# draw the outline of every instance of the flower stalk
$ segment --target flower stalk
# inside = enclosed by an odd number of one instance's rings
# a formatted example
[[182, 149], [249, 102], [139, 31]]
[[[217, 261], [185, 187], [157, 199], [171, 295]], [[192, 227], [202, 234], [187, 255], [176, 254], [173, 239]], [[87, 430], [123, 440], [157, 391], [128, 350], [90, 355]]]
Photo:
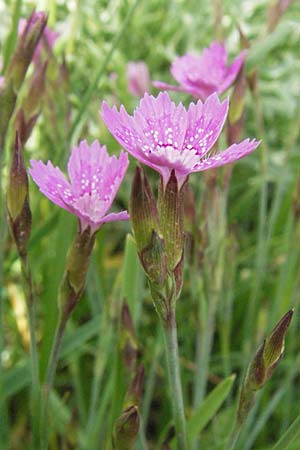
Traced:
[[177, 450], [188, 450], [187, 441], [186, 424], [182, 389], [180, 375], [180, 369], [178, 351], [177, 329], [175, 313], [175, 306], [171, 310], [168, 319], [162, 323], [163, 327], [166, 356], [168, 371], [169, 382], [173, 413], [174, 423], [176, 432], [177, 446]]
[[28, 321], [30, 340], [31, 385], [32, 420], [33, 430], [33, 448], [39, 449], [39, 424], [38, 420], [40, 404], [39, 400], [40, 394], [40, 381], [39, 372], [38, 351], [36, 337], [36, 326], [35, 299], [32, 279], [28, 255], [28, 244], [31, 232], [31, 212], [29, 204], [28, 179], [23, 156], [22, 148], [18, 133], [17, 132], [12, 158], [7, 189], [7, 208], [9, 227], [20, 258]]
[[60, 351], [67, 323], [83, 292], [90, 258], [95, 240], [95, 235], [91, 233], [90, 227], [82, 233], [79, 230], [75, 237], [68, 252], [66, 266], [63, 278], [59, 289], [58, 298], [59, 316], [57, 325], [48, 362], [46, 375], [42, 390], [41, 428], [42, 444], [42, 449], [45, 450], [48, 448], [49, 428], [48, 424], [49, 410], [49, 397], [53, 384], [59, 358]]
[[178, 450], [187, 450], [186, 428], [183, 397], [180, 376], [180, 368], [179, 364], [176, 319], [176, 302], [180, 294], [182, 283], [183, 252], [184, 244], [183, 221], [184, 210], [183, 205], [183, 185], [179, 189], [174, 170], [165, 187], [162, 178], [159, 190], [158, 206], [155, 200], [145, 172], [138, 167], [135, 173], [132, 188], [130, 204], [130, 216], [140, 259], [148, 280], [154, 305], [163, 326], [170, 393]]

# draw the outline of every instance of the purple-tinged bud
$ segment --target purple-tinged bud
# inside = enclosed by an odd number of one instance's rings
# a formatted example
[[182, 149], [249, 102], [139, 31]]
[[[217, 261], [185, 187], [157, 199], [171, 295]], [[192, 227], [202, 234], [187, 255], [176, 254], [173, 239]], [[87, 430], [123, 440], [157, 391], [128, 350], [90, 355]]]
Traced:
[[144, 382], [144, 366], [140, 365], [136, 372], [136, 373], [134, 377], [131, 382], [125, 398], [124, 405], [125, 408], [130, 405], [134, 404], [139, 406], [141, 402]]
[[121, 316], [120, 344], [120, 348], [123, 359], [124, 364], [127, 369], [131, 372], [135, 367], [138, 348], [136, 338], [133, 321], [127, 302], [124, 300], [123, 302]]
[[148, 245], [142, 249], [139, 255], [142, 265], [147, 275], [150, 282], [155, 284], [157, 288], [164, 286], [166, 280], [167, 274], [167, 263], [164, 240], [153, 229], [150, 240]]
[[60, 286], [58, 298], [58, 303], [61, 315], [64, 319], [68, 318], [77, 304], [83, 292], [91, 254], [94, 246], [95, 238], [95, 234], [91, 232], [90, 226], [88, 227], [82, 232], [78, 231], [69, 249], [63, 279]]
[[159, 216], [159, 220], [161, 228], [161, 232], [165, 242], [168, 270], [172, 273], [182, 260], [184, 247], [184, 193], [183, 185], [179, 190], [177, 180], [174, 169], [172, 171], [169, 180], [164, 188], [161, 180], [159, 191], [158, 206]]
[[150, 80], [149, 71], [146, 63], [142, 61], [136, 62], [129, 62], [127, 66], [128, 89], [131, 94], [137, 96], [142, 97], [146, 92], [150, 92]]
[[135, 441], [139, 430], [140, 419], [138, 407], [136, 405], [132, 405], [125, 409], [115, 423], [113, 437], [113, 444], [114, 450], [134, 450]]
[[259, 348], [254, 358], [249, 365], [243, 384], [239, 403], [237, 419], [239, 423], [243, 423], [243, 422], [249, 413], [255, 401], [255, 392], [263, 387], [268, 380], [269, 380], [283, 355], [284, 349], [284, 344], [285, 336], [291, 321], [293, 314], [293, 310], [290, 310], [285, 314]]
[[144, 269], [150, 281], [160, 286], [164, 285], [167, 273], [165, 247], [164, 241], [160, 234], [157, 206], [145, 172], [142, 168], [137, 167], [135, 173], [132, 187], [130, 203], [130, 217], [140, 259]]
[[24, 162], [21, 144], [17, 133], [16, 137], [11, 166], [9, 175], [7, 191], [7, 204], [8, 218], [12, 236], [17, 246], [20, 256], [23, 257], [27, 255], [27, 247], [31, 231], [31, 213], [29, 205], [28, 178]]
[[130, 216], [137, 246], [139, 252], [149, 244], [153, 229], [157, 232], [159, 231], [158, 213], [157, 211], [156, 202], [145, 172], [142, 168], [136, 166], [132, 187], [130, 202]]
[[28, 20], [26, 25], [22, 33], [19, 37], [16, 48], [13, 54], [5, 74], [5, 78], [0, 87], [0, 155], [4, 150], [5, 139], [10, 119], [12, 117], [17, 99], [17, 96], [22, 84], [36, 48], [46, 25], [47, 18], [44, 12], [37, 13], [33, 12]]
[[29, 65], [32, 60], [35, 50], [41, 38], [47, 22], [47, 15], [43, 12], [36, 12], [34, 11], [26, 22], [26, 25], [19, 37], [17, 46], [7, 69], [5, 76], [6, 82], [11, 83], [15, 92], [18, 91], [23, 81]]
[[21, 107], [17, 111], [15, 117], [15, 127], [18, 131], [22, 145], [24, 146], [29, 137], [36, 122], [39, 116], [44, 91], [45, 87], [45, 75], [47, 66], [47, 62], [41, 66], [38, 67], [35, 71], [28, 90], [23, 101]]

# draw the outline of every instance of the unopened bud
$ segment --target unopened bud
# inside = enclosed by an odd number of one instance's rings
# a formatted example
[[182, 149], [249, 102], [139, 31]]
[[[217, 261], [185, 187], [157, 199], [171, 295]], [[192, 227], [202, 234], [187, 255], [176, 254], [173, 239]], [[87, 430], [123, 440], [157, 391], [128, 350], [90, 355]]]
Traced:
[[164, 240], [153, 230], [151, 236], [149, 243], [139, 254], [141, 262], [148, 277], [150, 283], [154, 283], [158, 287], [162, 287], [165, 282], [167, 274], [167, 263]]
[[41, 108], [41, 102], [45, 88], [45, 78], [48, 62], [47, 64], [47, 60], [43, 65], [39, 66], [34, 72], [27, 95], [26, 96], [23, 103], [23, 107], [26, 118], [28, 118], [39, 113]]
[[253, 360], [249, 365], [242, 388], [238, 411], [238, 419], [241, 424], [254, 404], [254, 392], [261, 389], [270, 378], [282, 357], [284, 349], [284, 339], [293, 315], [293, 310], [290, 310], [285, 314], [272, 331], [268, 338], [263, 343], [259, 348]]
[[132, 188], [130, 203], [130, 216], [137, 246], [139, 256], [144, 269], [150, 281], [160, 286], [164, 284], [167, 272], [165, 246], [164, 241], [160, 235], [157, 206], [145, 172], [142, 168], [137, 167], [135, 173]]
[[114, 435], [114, 450], [133, 450], [135, 443], [136, 437], [138, 433], [140, 420], [138, 408], [135, 404], [125, 409], [115, 423], [113, 437]]
[[137, 246], [138, 252], [144, 249], [150, 242], [153, 229], [157, 232], [159, 228], [158, 219], [158, 215], [155, 198], [154, 197], [144, 169], [137, 167], [135, 171], [132, 187], [130, 202], [130, 216]]
[[72, 243], [67, 256], [66, 266], [62, 282], [59, 291], [58, 302], [61, 314], [65, 318], [70, 315], [80, 298], [84, 289], [90, 258], [95, 240], [95, 234], [91, 233], [90, 227], [89, 227], [82, 232], [78, 231], [73, 242]]
[[20, 256], [25, 256], [27, 252], [27, 246], [31, 231], [31, 213], [29, 205], [28, 182], [28, 178], [24, 162], [21, 144], [17, 133], [15, 142], [8, 182], [7, 193], [7, 204], [8, 218], [11, 232], [17, 246]]
[[32, 79], [27, 93], [20, 107], [17, 111], [15, 117], [15, 127], [18, 131], [22, 145], [26, 143], [39, 116], [41, 105], [45, 84], [45, 74], [47, 63], [42, 66], [40, 66], [36, 69]]
[[161, 182], [159, 190], [159, 200], [158, 202], [159, 218], [161, 228], [161, 232], [165, 242], [168, 269], [172, 272], [178, 265], [182, 259], [184, 247], [184, 203], [183, 194], [184, 190], [183, 185], [178, 191], [178, 183], [174, 169], [165, 188], [163, 187], [163, 183]]
[[140, 365], [134, 377], [131, 382], [125, 398], [124, 405], [126, 407], [131, 405], [134, 404], [139, 406], [141, 402], [143, 388], [144, 380], [144, 366]]
[[43, 12], [36, 12], [34, 11], [28, 19], [24, 28], [18, 39], [17, 46], [7, 69], [5, 76], [6, 81], [11, 82], [13, 86], [14, 92], [18, 91], [23, 81], [29, 65], [32, 60], [34, 53], [45, 28], [47, 21], [47, 15]]
[[130, 371], [134, 369], [136, 363], [137, 351], [137, 345], [135, 332], [133, 323], [131, 315], [127, 302], [124, 300], [122, 307], [121, 318], [120, 343], [121, 352], [125, 366]]

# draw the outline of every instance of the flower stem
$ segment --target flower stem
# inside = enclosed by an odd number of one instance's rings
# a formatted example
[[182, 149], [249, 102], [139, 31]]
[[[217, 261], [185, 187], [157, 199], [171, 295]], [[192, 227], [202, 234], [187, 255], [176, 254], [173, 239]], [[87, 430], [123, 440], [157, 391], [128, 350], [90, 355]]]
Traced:
[[46, 376], [45, 381], [43, 385], [42, 392], [41, 422], [42, 450], [47, 450], [48, 446], [48, 440], [49, 436], [48, 432], [49, 428], [48, 424], [49, 406], [49, 397], [51, 389], [53, 385], [54, 378], [57, 366], [62, 342], [68, 318], [64, 315], [59, 317], [56, 329], [54, 338], [53, 340], [51, 352], [48, 363]]
[[40, 402], [40, 381], [39, 370], [38, 351], [36, 337], [36, 322], [35, 301], [32, 280], [30, 268], [27, 256], [21, 257], [21, 265], [25, 295], [30, 339], [30, 353], [31, 375], [31, 400], [32, 404], [33, 448], [40, 449], [40, 428], [39, 424]]
[[241, 424], [236, 423], [231, 433], [228, 444], [226, 448], [226, 450], [234, 450], [235, 447], [239, 437], [241, 430]]
[[177, 331], [175, 313], [176, 310], [172, 309], [168, 318], [163, 324], [163, 328], [165, 341], [165, 347], [168, 370], [170, 389], [170, 394], [172, 399], [172, 403], [174, 422], [176, 432], [177, 446], [177, 450], [187, 450], [186, 424], [185, 421], [183, 397], [180, 376], [180, 371], [178, 353]]

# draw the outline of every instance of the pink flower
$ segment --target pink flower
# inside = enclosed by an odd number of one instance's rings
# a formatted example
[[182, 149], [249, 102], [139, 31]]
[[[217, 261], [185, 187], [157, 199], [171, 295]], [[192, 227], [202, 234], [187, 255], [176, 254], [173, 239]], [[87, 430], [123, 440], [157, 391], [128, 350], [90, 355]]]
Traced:
[[212, 94], [203, 104], [200, 99], [196, 104], [191, 103], [187, 111], [181, 103], [177, 106], [171, 101], [167, 92], [159, 94], [156, 98], [146, 93], [131, 117], [122, 105], [119, 112], [116, 107], [111, 108], [103, 101], [101, 115], [107, 127], [120, 144], [137, 159], [160, 173], [165, 186], [173, 169], [180, 187], [190, 173], [201, 171], [231, 163], [249, 154], [259, 145], [259, 141], [247, 139], [238, 144], [234, 144], [222, 152], [215, 154], [209, 152], [217, 140], [224, 124], [228, 111], [228, 98], [221, 103], [216, 93]]
[[146, 64], [142, 60], [137, 62], [129, 62], [127, 66], [127, 70], [128, 86], [129, 92], [133, 95], [141, 97], [146, 93], [144, 92], [149, 92], [150, 88], [150, 78], [148, 68]]
[[105, 146], [101, 146], [97, 140], [90, 147], [86, 141], [81, 141], [78, 147], [73, 147], [68, 163], [68, 172], [70, 183], [58, 167], [54, 167], [49, 160], [46, 166], [42, 161], [31, 160], [30, 174], [42, 193], [46, 196], [54, 203], [75, 215], [79, 218], [82, 232], [90, 225], [92, 232], [97, 231], [103, 223], [122, 220], [128, 220], [129, 216], [126, 210], [119, 213], [107, 213], [115, 197], [126, 172], [128, 165], [128, 155], [122, 151], [118, 160], [115, 156], [109, 156]]
[[[41, 59], [43, 48], [46, 52], [51, 53], [53, 47], [56, 41], [59, 36], [59, 33], [52, 30], [46, 26], [44, 30], [40, 40], [35, 50], [33, 57], [33, 62], [37, 65], [41, 63]], [[18, 30], [18, 35], [22, 35], [27, 26], [29, 29], [34, 26], [37, 21], [39, 20], [40, 16], [46, 14], [42, 12], [34, 12], [32, 16], [28, 20], [24, 18], [20, 19]]]
[[179, 84], [179, 87], [158, 81], [153, 82], [154, 86], [160, 89], [167, 90], [181, 91], [190, 94], [196, 98], [205, 99], [214, 92], [221, 94], [227, 90], [236, 78], [242, 66], [246, 53], [244, 50], [237, 56], [228, 68], [227, 65], [228, 55], [224, 44], [214, 41], [209, 47], [204, 49], [202, 54], [197, 56], [188, 53], [181, 57], [177, 57], [171, 66], [170, 70], [172, 75]]

